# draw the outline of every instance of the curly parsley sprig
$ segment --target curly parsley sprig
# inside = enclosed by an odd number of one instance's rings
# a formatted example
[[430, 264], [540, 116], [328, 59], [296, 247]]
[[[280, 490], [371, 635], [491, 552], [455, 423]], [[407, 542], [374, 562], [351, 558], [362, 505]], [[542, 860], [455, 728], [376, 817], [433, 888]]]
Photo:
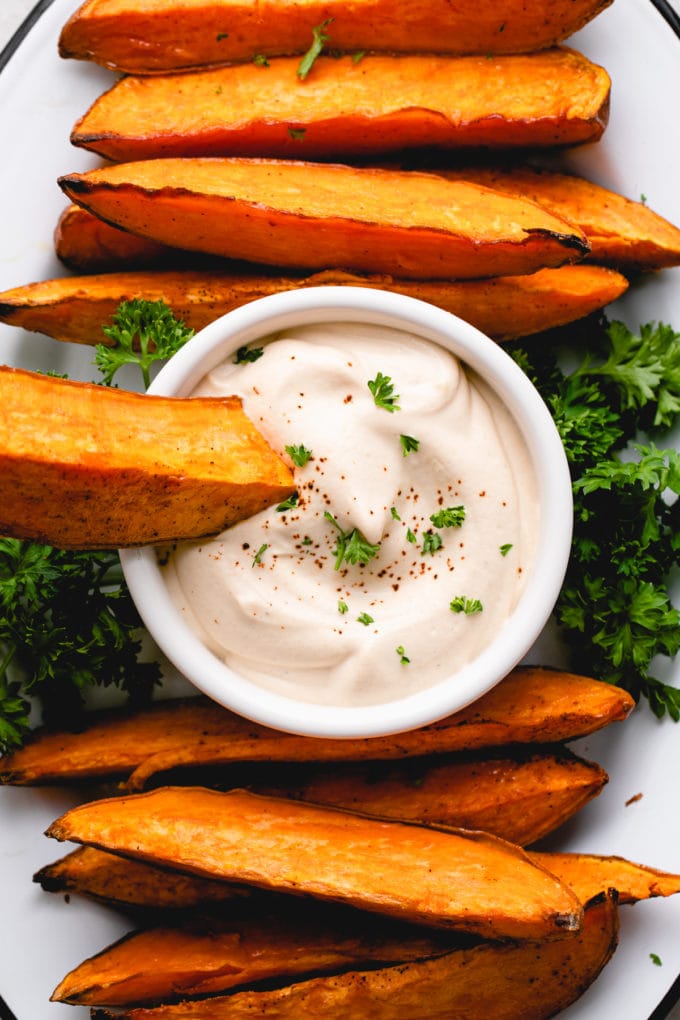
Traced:
[[95, 350], [95, 363], [103, 375], [103, 384], [111, 385], [115, 374], [126, 364], [136, 364], [142, 373], [144, 389], [149, 387], [151, 380], [151, 364], [161, 360], [165, 360], [175, 353], [194, 335], [194, 331], [176, 318], [165, 302], [134, 299], [120, 304], [114, 314], [111, 324], [101, 327], [109, 342], [98, 344]]
[[572, 472], [574, 499], [574, 531], [570, 563], [554, 614], [566, 634], [574, 668], [625, 688], [636, 698], [645, 697], [656, 715], [680, 719], [680, 690], [652, 675], [651, 670], [657, 656], [672, 658], [680, 651], [680, 614], [668, 594], [670, 573], [680, 562], [680, 455], [677, 451], [660, 449], [652, 442], [635, 442], [641, 432], [652, 434], [672, 427], [680, 416], [680, 335], [664, 324], [646, 324], [635, 334], [620, 322], [601, 323], [587, 335], [587, 353], [575, 368], [563, 371], [554, 348], [523, 343], [514, 356], [536, 384], [553, 414]]

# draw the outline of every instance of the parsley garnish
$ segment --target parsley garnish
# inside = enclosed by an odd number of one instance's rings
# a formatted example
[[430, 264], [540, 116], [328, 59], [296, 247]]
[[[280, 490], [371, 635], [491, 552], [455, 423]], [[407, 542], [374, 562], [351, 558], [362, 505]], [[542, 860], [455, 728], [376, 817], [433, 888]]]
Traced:
[[636, 335], [619, 322], [601, 323], [586, 336], [586, 354], [571, 372], [562, 370], [556, 352], [524, 344], [515, 354], [518, 361], [536, 383], [556, 422], [572, 471], [575, 507], [572, 555], [554, 616], [567, 634], [573, 669], [626, 688], [635, 698], [646, 697], [655, 715], [680, 719], [680, 691], [649, 673], [654, 659], [674, 656], [680, 649], [680, 614], [669, 600], [669, 571], [680, 562], [679, 502], [672, 499], [680, 493], [680, 456], [676, 450], [660, 450], [653, 442], [629, 446], [641, 434], [669, 428], [680, 415], [680, 335], [664, 324], [646, 324]]
[[366, 626], [367, 626], [374, 622], [374, 618], [365, 612], [363, 612], [357, 617], [357, 621], [361, 623]]
[[365, 50], [360, 51], [356, 51], [352, 56], [352, 63], [357, 64], [367, 55]]
[[465, 519], [466, 510], [462, 504], [454, 507], [444, 508], [430, 515], [430, 520], [433, 525], [438, 528], [455, 527], [461, 527]]
[[504, 558], [513, 547], [513, 543], [506, 543], [499, 546], [499, 551]]
[[339, 534], [336, 547], [334, 551], [336, 556], [335, 569], [339, 570], [343, 562], [352, 565], [359, 563], [364, 565], [377, 556], [380, 550], [380, 544], [370, 544], [359, 529], [355, 528], [349, 532], [344, 531], [331, 513], [327, 510], [323, 516], [334, 525]]
[[297, 75], [300, 80], [304, 80], [311, 70], [316, 60], [321, 53], [325, 44], [329, 40], [329, 36], [325, 33], [325, 29], [329, 26], [334, 19], [330, 18], [313, 28], [313, 41], [309, 48], [300, 61], [297, 71]]
[[443, 547], [443, 542], [440, 535], [435, 532], [429, 531], [424, 534], [421, 555], [431, 554], [432, 555], [441, 548]]
[[395, 506], [390, 507], [390, 512], [393, 519], [397, 521], [401, 521], [401, 518]]
[[346, 614], [348, 611], [348, 604], [343, 600], [339, 600], [337, 606], [339, 614]]
[[400, 645], [395, 650], [397, 655], [400, 656], [400, 662], [402, 665], [410, 663], [410, 658], [406, 657], [404, 646]]
[[300, 443], [299, 445], [286, 445], [285, 449], [291, 458], [294, 464], [298, 467], [304, 467], [312, 457], [312, 451], [308, 449]]
[[450, 610], [455, 613], [463, 613], [466, 615], [470, 615], [482, 612], [484, 607], [479, 599], [470, 598], [466, 596], [456, 596], [451, 601], [449, 605]]
[[101, 327], [110, 344], [97, 344], [95, 350], [95, 363], [103, 375], [103, 383], [110, 386], [116, 373], [126, 364], [135, 364], [141, 369], [145, 389], [151, 384], [150, 368], [153, 363], [171, 357], [194, 335], [194, 331], [174, 316], [170, 308], [162, 301], [151, 302], [143, 299], [136, 299], [120, 303], [112, 318], [112, 324]]
[[137, 704], [147, 700], [160, 677], [159, 666], [152, 662], [139, 663], [141, 622], [124, 581], [116, 551], [66, 551], [31, 542], [0, 538], [0, 752], [20, 746], [29, 728], [29, 697], [35, 697], [41, 706], [44, 720], [57, 726], [73, 726], [81, 710], [84, 691], [93, 686], [115, 686], [128, 693]]
[[417, 537], [409, 526], [406, 533], [406, 538], [409, 543], [414, 544], [417, 542]]
[[268, 68], [270, 64], [268, 59], [266, 55], [262, 54], [255, 54], [253, 58], [253, 62], [258, 66]]
[[239, 347], [234, 358], [234, 363], [238, 364], [245, 363], [255, 363], [264, 353], [264, 348], [260, 347], [254, 348], [248, 348], [246, 345]]
[[252, 561], [252, 566], [260, 564], [262, 560], [263, 555], [267, 549], [269, 547], [267, 543], [263, 543], [259, 548], [255, 554]]
[[662, 962], [660, 957], [658, 954], [651, 952], [649, 956], [654, 965], [658, 966], [662, 966]]
[[420, 441], [414, 437], [403, 434], [400, 435], [400, 440], [403, 456], [407, 456], [410, 452], [418, 452]]
[[392, 413], [401, 409], [396, 402], [400, 398], [393, 393], [394, 388], [390, 377], [378, 372], [375, 379], [368, 381], [367, 385], [373, 396], [375, 405]]
[[288, 127], [288, 133], [289, 137], [293, 140], [299, 141], [303, 141], [305, 137], [306, 133], [306, 128], [301, 128], [297, 129]]
[[229, 38], [229, 33], [225, 32], [221, 32], [216, 35], [216, 41], [220, 42], [228, 38]]
[[281, 513], [297, 507], [299, 503], [299, 493], [294, 493], [276, 506], [276, 511]]

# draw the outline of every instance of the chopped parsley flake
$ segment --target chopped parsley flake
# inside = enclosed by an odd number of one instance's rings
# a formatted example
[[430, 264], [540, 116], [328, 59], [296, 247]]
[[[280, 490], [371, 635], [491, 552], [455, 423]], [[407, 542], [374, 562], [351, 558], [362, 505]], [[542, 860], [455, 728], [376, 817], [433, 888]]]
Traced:
[[406, 534], [406, 538], [409, 543], [414, 544], [417, 542], [417, 538], [414, 532], [409, 527]]
[[268, 547], [268, 543], [263, 543], [259, 548], [255, 554], [252, 561], [252, 566], [254, 566], [261, 563], [262, 557], [264, 553]]
[[443, 547], [443, 542], [440, 535], [434, 532], [428, 531], [423, 535], [423, 544], [421, 554], [423, 556], [427, 554], [433, 555], [438, 550]]
[[339, 534], [335, 551], [336, 558], [335, 569], [339, 570], [344, 562], [350, 565], [367, 563], [378, 555], [380, 548], [380, 544], [370, 544], [359, 529], [355, 528], [349, 532], [345, 532], [330, 512], [326, 511], [323, 516], [331, 522]]
[[220, 42], [228, 38], [229, 38], [229, 33], [225, 32], [221, 32], [216, 35], [216, 41]]
[[400, 435], [400, 440], [403, 456], [407, 456], [410, 452], [418, 452], [420, 441], [414, 437], [403, 434]]
[[246, 363], [252, 363], [257, 361], [264, 353], [264, 348], [249, 348], [246, 346], [240, 346], [237, 351], [233, 362], [237, 364]]
[[266, 68], [270, 66], [268, 58], [263, 54], [256, 54], [253, 58], [253, 62], [258, 66]]
[[401, 645], [396, 648], [396, 653], [400, 658], [400, 664], [406, 664], [410, 663], [410, 659], [406, 656], [404, 646]]
[[294, 464], [298, 467], [304, 467], [312, 457], [312, 451], [307, 449], [302, 443], [298, 445], [286, 445], [285, 450], [291, 458]]
[[367, 626], [374, 622], [374, 618], [367, 613], [363, 612], [357, 617], [357, 621], [361, 623], [365, 626]]
[[449, 608], [454, 613], [462, 613], [469, 615], [479, 613], [483, 611], [482, 602], [478, 599], [474, 599], [464, 596], [457, 596], [451, 600]]
[[393, 519], [397, 521], [401, 521], [401, 517], [396, 509], [397, 508], [393, 506], [390, 508], [390, 512]]
[[390, 377], [378, 372], [374, 380], [369, 380], [367, 384], [373, 396], [376, 406], [392, 413], [401, 409], [397, 403], [399, 397], [393, 393], [394, 388]]
[[347, 604], [344, 600], [339, 600], [337, 606], [339, 614], [346, 614], [349, 608]]
[[300, 141], [304, 140], [306, 132], [306, 128], [288, 128], [288, 134], [291, 139], [296, 141]]
[[297, 71], [297, 75], [300, 80], [304, 80], [311, 70], [316, 60], [321, 53], [325, 44], [329, 38], [325, 31], [334, 19], [330, 18], [313, 28], [313, 41], [309, 48], [300, 61]]
[[649, 956], [654, 965], [658, 966], [662, 966], [662, 962], [660, 957], [655, 953], [650, 953]]
[[276, 506], [276, 511], [281, 513], [294, 508], [298, 506], [299, 502], [299, 493], [295, 493]]
[[466, 513], [464, 505], [460, 505], [454, 507], [444, 508], [430, 515], [430, 520], [434, 526], [438, 528], [453, 527], [461, 527], [464, 521]]
[[499, 547], [501, 555], [505, 557], [509, 551], [513, 548], [513, 543], [505, 543]]
[[358, 64], [362, 60], [366, 54], [365, 50], [355, 52], [352, 56], [352, 60], [354, 64]]

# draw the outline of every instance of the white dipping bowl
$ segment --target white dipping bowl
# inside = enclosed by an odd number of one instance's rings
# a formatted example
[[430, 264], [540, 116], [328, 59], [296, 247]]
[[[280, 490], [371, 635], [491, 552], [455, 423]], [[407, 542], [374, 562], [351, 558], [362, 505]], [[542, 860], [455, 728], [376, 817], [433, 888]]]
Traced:
[[154, 548], [148, 547], [121, 551], [122, 566], [129, 589], [148, 631], [171, 663], [197, 689], [224, 707], [266, 726], [303, 735], [336, 738], [372, 737], [413, 729], [437, 720], [461, 709], [490, 690], [522, 660], [544, 628], [554, 607], [565, 573], [570, 552], [573, 514], [571, 481], [565, 454], [551, 415], [531, 382], [504, 349], [465, 321], [425, 302], [375, 289], [331, 286], [296, 290], [265, 297], [230, 312], [204, 328], [164, 366], [147, 392], [160, 395], [188, 396], [204, 376], [240, 348], [285, 329], [302, 325], [344, 322], [367, 323], [409, 332], [443, 346], [478, 373], [497, 393], [519, 426], [534, 466], [539, 504], [539, 533], [524, 589], [511, 617], [479, 655], [450, 676], [423, 690], [385, 703], [355, 706], [329, 706], [277, 695], [236, 672], [214, 654], [188, 624], [170, 594]]

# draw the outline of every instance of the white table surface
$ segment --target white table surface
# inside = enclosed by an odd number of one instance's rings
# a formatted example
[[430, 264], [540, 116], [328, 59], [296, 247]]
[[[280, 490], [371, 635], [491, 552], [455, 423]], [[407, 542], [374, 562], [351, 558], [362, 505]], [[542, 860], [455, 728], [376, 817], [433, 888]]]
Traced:
[[[0, 51], [19, 27], [24, 19], [28, 15], [35, 5], [34, 0], [0, 0]], [[667, 1020], [680, 1020], [680, 1003], [667, 1015]], [[673, 7], [680, 12], [680, 0], [672, 0]], [[619, 0], [619, 2], [631, 2], [631, 0]], [[646, 1018], [640, 1018], [640, 1020], [646, 1020]]]

